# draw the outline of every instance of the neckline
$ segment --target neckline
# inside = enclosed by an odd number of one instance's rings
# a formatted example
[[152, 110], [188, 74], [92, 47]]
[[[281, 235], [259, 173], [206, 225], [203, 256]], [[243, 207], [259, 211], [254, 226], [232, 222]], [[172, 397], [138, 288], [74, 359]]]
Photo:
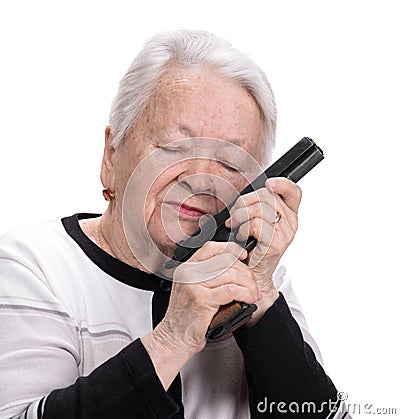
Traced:
[[117, 259], [102, 249], [87, 236], [80, 227], [79, 220], [98, 217], [102, 214], [88, 213], [77, 213], [71, 216], [63, 217], [61, 221], [67, 233], [79, 246], [90, 260], [95, 264], [103, 271], [115, 279], [129, 286], [149, 291], [159, 291], [165, 289], [165, 280], [153, 274], [149, 274], [131, 266]]

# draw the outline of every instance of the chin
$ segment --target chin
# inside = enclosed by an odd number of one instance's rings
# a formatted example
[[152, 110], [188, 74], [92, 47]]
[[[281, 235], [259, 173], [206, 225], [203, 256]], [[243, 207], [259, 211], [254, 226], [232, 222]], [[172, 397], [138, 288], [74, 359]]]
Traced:
[[155, 246], [166, 256], [171, 257], [177, 246], [176, 245], [179, 241], [187, 239], [191, 235], [199, 228], [198, 220], [194, 221], [184, 220], [180, 220], [179, 225], [176, 224], [176, 220], [170, 223], [167, 222], [162, 225], [152, 223], [148, 225], [148, 231]]
[[171, 258], [175, 249], [176, 249], [176, 242], [171, 239], [167, 234], [160, 234], [160, 231], [157, 231], [156, 234], [152, 234], [150, 231], [150, 235], [154, 246], [156, 246], [160, 252], [161, 252], [168, 257]]

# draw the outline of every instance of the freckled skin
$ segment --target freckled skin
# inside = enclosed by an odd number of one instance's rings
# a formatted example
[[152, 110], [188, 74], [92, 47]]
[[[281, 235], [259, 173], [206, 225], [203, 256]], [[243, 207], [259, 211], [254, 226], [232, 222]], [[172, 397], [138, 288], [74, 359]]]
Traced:
[[[180, 139], [191, 137], [203, 137], [216, 138], [235, 142], [259, 161], [262, 124], [259, 110], [254, 100], [248, 92], [236, 83], [226, 79], [211, 69], [177, 69], [166, 75], [159, 83], [143, 115], [133, 129], [131, 135], [115, 153], [115, 189], [117, 198], [116, 207], [118, 216], [121, 212], [121, 202], [124, 190], [130, 175], [136, 166], [149, 154], [163, 144]], [[158, 178], [150, 191], [146, 204], [145, 219], [151, 236], [159, 248], [166, 254], [171, 255], [175, 245], [164, 232], [161, 220], [161, 204], [167, 190], [175, 183], [194, 173], [212, 173], [218, 176], [228, 177], [216, 162], [197, 160], [176, 165]], [[211, 212], [215, 213], [222, 208], [222, 204], [215, 198], [206, 195], [202, 195], [200, 190], [196, 204], [206, 206]], [[242, 176], [230, 174], [227, 180], [240, 191], [247, 183]], [[185, 220], [181, 222], [181, 229], [187, 234], [192, 234], [198, 227], [198, 223]]]

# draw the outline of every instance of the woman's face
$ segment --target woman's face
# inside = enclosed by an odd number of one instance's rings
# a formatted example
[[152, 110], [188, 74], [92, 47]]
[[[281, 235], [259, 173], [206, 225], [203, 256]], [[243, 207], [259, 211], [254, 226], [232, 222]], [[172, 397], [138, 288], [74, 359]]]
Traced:
[[[237, 84], [222, 77], [210, 69], [195, 70], [177, 69], [162, 78], [143, 115], [133, 129], [131, 135], [115, 153], [113, 166], [118, 214], [122, 215], [122, 199], [127, 185], [134, 190], [131, 213], [132, 217], [142, 217], [146, 228], [154, 244], [167, 256], [171, 256], [176, 242], [198, 230], [201, 215], [218, 213], [249, 181], [240, 172], [248, 162], [249, 154], [257, 161], [261, 160], [262, 123], [259, 109], [250, 94]], [[124, 206], [124, 216], [130, 213]], [[140, 200], [140, 210], [137, 205]]]

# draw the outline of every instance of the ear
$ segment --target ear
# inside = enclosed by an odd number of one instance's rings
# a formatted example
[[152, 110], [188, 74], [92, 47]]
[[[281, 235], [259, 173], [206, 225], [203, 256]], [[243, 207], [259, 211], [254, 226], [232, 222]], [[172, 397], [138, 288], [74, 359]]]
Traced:
[[104, 188], [109, 188], [111, 192], [115, 192], [115, 170], [114, 163], [115, 149], [112, 144], [112, 140], [111, 127], [107, 126], [105, 130], [105, 144], [100, 176], [102, 184], [103, 184]]

